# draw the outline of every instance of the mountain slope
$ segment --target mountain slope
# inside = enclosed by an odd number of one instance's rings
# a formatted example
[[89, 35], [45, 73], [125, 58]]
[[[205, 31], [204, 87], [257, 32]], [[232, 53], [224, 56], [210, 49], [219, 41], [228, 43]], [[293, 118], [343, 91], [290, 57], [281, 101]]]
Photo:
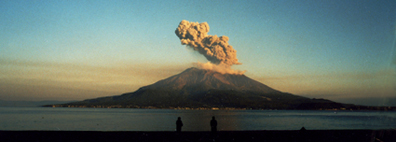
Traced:
[[145, 108], [149, 107], [162, 108], [175, 108], [179, 107], [200, 108], [211, 108], [215, 107], [222, 108], [241, 108], [264, 109], [296, 109], [300, 108], [305, 109], [311, 105], [314, 104], [316, 108], [321, 108], [321, 105], [331, 108], [332, 106], [339, 108], [343, 106], [342, 104], [333, 102], [326, 100], [315, 100], [278, 91], [267, 86], [259, 82], [242, 75], [223, 74], [212, 71], [193, 68], [189, 68], [181, 73], [159, 81], [151, 85], [145, 86], [132, 93], [126, 93], [119, 96], [113, 96], [87, 100], [57, 106], [94, 107], [124, 107]]

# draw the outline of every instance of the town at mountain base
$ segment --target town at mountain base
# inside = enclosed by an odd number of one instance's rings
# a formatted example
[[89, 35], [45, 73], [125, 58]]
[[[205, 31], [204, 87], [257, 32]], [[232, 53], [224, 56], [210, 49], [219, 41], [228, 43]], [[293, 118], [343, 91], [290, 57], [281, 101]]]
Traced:
[[45, 105], [45, 107], [84, 107], [107, 108], [135, 108], [158, 109], [226, 109], [230, 110], [239, 109], [276, 109], [299, 110], [396, 110], [396, 107], [383, 107], [361, 106], [350, 104], [344, 104], [322, 99], [312, 99], [279, 91], [269, 87], [244, 75], [228, 74], [223, 74], [213, 71], [195, 68], [189, 68], [181, 73], [159, 81], [151, 85], [142, 87], [135, 92], [127, 93], [117, 96], [104, 97], [65, 104], [51, 105]]

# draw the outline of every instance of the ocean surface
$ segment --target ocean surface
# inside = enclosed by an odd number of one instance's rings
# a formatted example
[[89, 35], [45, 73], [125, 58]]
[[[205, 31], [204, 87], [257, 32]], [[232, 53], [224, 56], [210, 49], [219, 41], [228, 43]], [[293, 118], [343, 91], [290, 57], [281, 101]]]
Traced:
[[155, 109], [117, 109], [95, 108], [54, 108], [32, 107], [0, 107], [0, 130], [63, 130], [86, 131], [175, 131], [177, 117], [181, 117], [184, 124], [182, 131], [210, 131], [210, 121], [213, 115], [218, 122], [218, 131], [246, 130], [298, 130], [303, 126], [308, 130], [318, 130], [359, 129], [396, 129], [396, 112], [387, 111], [383, 112], [379, 111], [339, 111], [285, 110], [177, 110]]

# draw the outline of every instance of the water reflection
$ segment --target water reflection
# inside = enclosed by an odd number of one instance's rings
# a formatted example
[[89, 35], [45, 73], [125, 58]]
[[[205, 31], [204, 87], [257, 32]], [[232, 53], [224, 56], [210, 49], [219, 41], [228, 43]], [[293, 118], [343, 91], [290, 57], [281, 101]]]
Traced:
[[210, 122], [214, 115], [218, 123], [217, 128], [219, 131], [242, 130], [298, 130], [304, 126], [307, 130], [322, 129], [389, 129], [396, 128], [396, 112], [376, 112], [364, 111], [360, 112], [340, 111], [335, 112], [331, 111], [291, 111], [285, 110], [279, 111], [261, 110], [236, 111], [216, 110], [174, 110], [120, 109], [105, 109], [83, 108], [4, 108], [0, 107], [0, 130], [65, 130], [94, 131], [176, 131], [176, 126], [175, 121], [178, 117], [182, 117], [183, 125], [182, 131], [211, 131]]

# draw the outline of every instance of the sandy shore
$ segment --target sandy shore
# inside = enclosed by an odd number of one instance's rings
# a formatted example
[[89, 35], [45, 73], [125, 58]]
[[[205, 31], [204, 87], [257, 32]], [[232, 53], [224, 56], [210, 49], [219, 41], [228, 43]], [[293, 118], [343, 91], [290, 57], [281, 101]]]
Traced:
[[95, 141], [93, 142], [106, 141], [120, 142], [127, 141], [156, 142], [226, 142], [276, 142], [280, 141], [295, 142], [318, 142], [316, 141], [326, 142], [396, 142], [396, 130], [316, 130], [294, 131], [220, 131], [215, 134], [208, 132], [183, 132], [179, 133], [173, 132], [131, 132], [127, 131], [117, 132], [87, 131], [0, 131], [0, 141], [25, 141], [36, 142], [34, 141], [43, 142], [78, 142]]

